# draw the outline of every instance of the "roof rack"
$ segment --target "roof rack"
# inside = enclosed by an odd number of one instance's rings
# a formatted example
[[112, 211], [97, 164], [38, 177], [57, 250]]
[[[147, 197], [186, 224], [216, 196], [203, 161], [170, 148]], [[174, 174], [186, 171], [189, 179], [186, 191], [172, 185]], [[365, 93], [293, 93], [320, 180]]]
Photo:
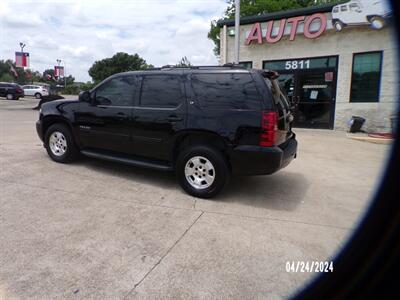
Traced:
[[230, 63], [225, 64], [220, 66], [219, 65], [215, 65], [195, 66], [181, 66], [169, 65], [165, 65], [160, 68], [155, 68], [151, 70], [157, 70], [176, 69], [216, 69], [221, 68], [240, 69], [245, 69], [245, 67], [241, 65]]

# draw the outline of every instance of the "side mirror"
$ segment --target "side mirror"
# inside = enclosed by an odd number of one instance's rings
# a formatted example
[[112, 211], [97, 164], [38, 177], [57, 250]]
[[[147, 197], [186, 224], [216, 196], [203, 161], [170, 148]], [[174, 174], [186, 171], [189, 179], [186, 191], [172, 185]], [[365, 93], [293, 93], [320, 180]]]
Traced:
[[83, 91], [79, 93], [79, 101], [83, 102], [87, 102], [90, 103], [91, 101], [91, 96], [89, 91]]

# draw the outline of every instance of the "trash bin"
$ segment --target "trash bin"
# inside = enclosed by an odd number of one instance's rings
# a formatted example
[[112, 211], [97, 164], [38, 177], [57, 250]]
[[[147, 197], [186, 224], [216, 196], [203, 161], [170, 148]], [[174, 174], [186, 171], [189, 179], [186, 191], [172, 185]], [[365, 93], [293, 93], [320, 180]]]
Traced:
[[365, 122], [365, 119], [361, 117], [357, 116], [352, 116], [352, 117], [349, 122], [350, 128], [350, 130], [349, 130], [351, 133], [360, 132], [362, 131], [361, 128]]

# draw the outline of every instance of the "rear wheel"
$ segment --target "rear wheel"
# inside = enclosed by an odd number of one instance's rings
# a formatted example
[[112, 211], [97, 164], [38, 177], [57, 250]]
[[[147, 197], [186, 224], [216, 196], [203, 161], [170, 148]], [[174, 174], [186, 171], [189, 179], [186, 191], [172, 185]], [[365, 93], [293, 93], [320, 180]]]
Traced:
[[14, 98], [13, 94], [7, 94], [6, 97], [7, 100], [13, 100]]
[[176, 171], [181, 187], [190, 195], [201, 198], [210, 198], [218, 194], [228, 182], [230, 175], [229, 167], [224, 157], [221, 152], [213, 148], [205, 146], [193, 146], [182, 151], [178, 157], [176, 165]]
[[39, 93], [37, 93], [34, 95], [36, 99], [41, 99], [42, 95]]
[[45, 145], [47, 152], [51, 159], [57, 162], [64, 163], [71, 162], [77, 158], [79, 154], [79, 151], [75, 144], [71, 133], [69, 129], [66, 125], [62, 124], [55, 124], [50, 126], [45, 135]]
[[345, 27], [344, 26], [343, 22], [342, 22], [338, 20], [336, 20], [333, 25], [334, 26], [336, 31], [338, 32], [343, 31], [341, 30]]

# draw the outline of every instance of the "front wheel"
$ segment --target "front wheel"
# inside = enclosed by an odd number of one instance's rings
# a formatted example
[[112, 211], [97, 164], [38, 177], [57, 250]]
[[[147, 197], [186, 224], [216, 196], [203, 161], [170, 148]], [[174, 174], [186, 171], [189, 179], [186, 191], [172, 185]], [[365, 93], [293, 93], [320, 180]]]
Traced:
[[181, 187], [190, 195], [201, 198], [210, 198], [216, 195], [221, 191], [228, 181], [230, 177], [230, 171], [226, 160], [220, 151], [210, 147], [204, 146], [194, 146], [183, 150], [177, 160], [176, 167], [176, 171]]
[[71, 162], [78, 157], [79, 151], [74, 142], [71, 132], [67, 126], [63, 124], [55, 124], [50, 126], [45, 135], [45, 146], [48, 154], [51, 158], [53, 160], [60, 163], [66, 163]]
[[6, 97], [7, 100], [13, 100], [14, 98], [15, 97], [11, 94], [7, 94]]
[[372, 17], [370, 20], [372, 28], [377, 29], [382, 29], [385, 25], [385, 21], [382, 17], [378, 17], [379, 16], [375, 17]]

